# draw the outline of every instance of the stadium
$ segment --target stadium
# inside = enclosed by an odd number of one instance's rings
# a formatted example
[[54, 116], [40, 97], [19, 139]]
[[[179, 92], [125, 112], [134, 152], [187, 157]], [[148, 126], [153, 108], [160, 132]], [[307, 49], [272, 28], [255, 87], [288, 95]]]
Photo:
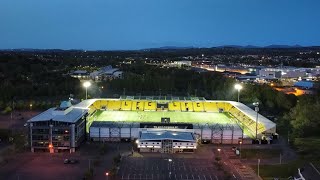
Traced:
[[[81, 126], [85, 131], [85, 137], [90, 141], [135, 141], [141, 152], [191, 152], [195, 150], [199, 142], [204, 143], [229, 144], [247, 143], [258, 142], [270, 143], [274, 134], [276, 133], [276, 125], [274, 123], [242, 103], [231, 101], [218, 101], [208, 100], [198, 97], [175, 97], [157, 96], [153, 97], [149, 96], [123, 96], [118, 99], [91, 99], [85, 100], [75, 105], [60, 105], [58, 109], [53, 109], [49, 112], [45, 112], [29, 120], [29, 123], [40, 121], [56, 121], [69, 122], [68, 126], [70, 126], [70, 122], [75, 124], [74, 129], [68, 129], [63, 131], [73, 132], [77, 135], [70, 134], [71, 140], [81, 141], [75, 137], [80, 137]], [[58, 148], [60, 144], [51, 140], [48, 144]], [[82, 119], [84, 124], [77, 122]], [[36, 123], [31, 126], [35, 128]], [[64, 111], [61, 113], [56, 113], [59, 111]]]
[[[276, 128], [275, 124], [258, 113], [258, 122], [256, 125], [256, 120], [257, 112], [241, 103], [230, 101], [211, 101], [196, 97], [190, 98], [180, 97], [161, 97], [139, 97], [127, 96], [119, 99], [92, 99], [81, 102], [78, 106], [89, 108], [87, 122], [87, 131], [91, 139], [97, 141], [117, 141], [123, 139], [131, 140], [136, 139], [142, 140], [142, 135], [148, 136], [145, 133], [166, 131], [170, 130], [179, 133], [191, 132], [194, 137], [193, 140], [204, 142], [218, 143], [223, 144], [236, 144], [243, 140], [247, 139], [251, 144], [251, 139], [255, 139], [257, 130], [257, 138], [268, 141], [275, 132]], [[149, 141], [154, 141], [154, 139], [149, 139]]]

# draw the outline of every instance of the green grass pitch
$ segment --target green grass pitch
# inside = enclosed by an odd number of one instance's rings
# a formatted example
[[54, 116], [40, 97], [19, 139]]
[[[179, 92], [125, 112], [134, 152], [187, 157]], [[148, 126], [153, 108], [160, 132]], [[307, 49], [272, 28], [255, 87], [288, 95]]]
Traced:
[[107, 111], [99, 110], [93, 115], [92, 120], [97, 121], [114, 121], [137, 122], [161, 122], [161, 117], [166, 117], [170, 118], [170, 123], [201, 123], [216, 124], [214, 123], [223, 124], [228, 124], [226, 123], [232, 124], [229, 117], [227, 113], [220, 113], [198, 112], [174, 112], [166, 111], [162, 112], [156, 111]]

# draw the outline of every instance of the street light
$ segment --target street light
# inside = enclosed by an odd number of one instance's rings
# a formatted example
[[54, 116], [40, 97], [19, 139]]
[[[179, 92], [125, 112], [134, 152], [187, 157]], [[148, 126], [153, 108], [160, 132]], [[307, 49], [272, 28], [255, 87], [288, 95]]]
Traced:
[[84, 88], [85, 86], [86, 92], [86, 100], [87, 98], [88, 94], [87, 96], [87, 90], [89, 86], [90, 88], [91, 84], [89, 81], [87, 81], [83, 83]]
[[219, 153], [219, 157], [220, 155], [221, 149], [219, 148], [217, 150]]
[[238, 92], [238, 101], [239, 103], [239, 99], [240, 91], [243, 87], [239, 84], [235, 84], [234, 88], [235, 86], [235, 88]]
[[240, 150], [239, 155], [240, 153], [240, 160], [241, 158], [241, 153], [242, 141], [239, 142], [240, 146]]
[[106, 179], [108, 180], [109, 172], [106, 172], [105, 175], [106, 175]]
[[258, 169], [257, 167], [258, 171], [258, 177], [261, 177], [259, 176], [260, 172], [260, 166], [259, 168], [260, 164], [260, 159], [258, 159]]
[[252, 104], [255, 106], [255, 111], [257, 112], [256, 115], [256, 141], [258, 137], [257, 136], [258, 132], [257, 134], [258, 128], [258, 118], [259, 106], [259, 102], [256, 102]]
[[171, 180], [171, 170], [172, 168], [171, 165], [172, 162], [173, 164], [172, 159], [168, 159], [169, 165], [168, 163], [169, 167], [169, 177]]

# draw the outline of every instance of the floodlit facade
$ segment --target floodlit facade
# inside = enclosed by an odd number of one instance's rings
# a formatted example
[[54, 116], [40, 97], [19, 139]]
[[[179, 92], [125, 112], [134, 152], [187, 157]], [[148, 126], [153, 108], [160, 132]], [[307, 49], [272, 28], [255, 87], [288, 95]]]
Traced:
[[29, 129], [29, 138], [32, 152], [39, 150], [49, 150], [50, 153], [57, 152], [63, 150], [68, 150], [71, 152], [75, 152], [76, 148], [82, 143], [85, 138], [85, 120], [88, 110], [78, 108], [74, 108], [69, 101], [63, 101], [59, 107], [55, 108], [51, 108], [27, 121]]

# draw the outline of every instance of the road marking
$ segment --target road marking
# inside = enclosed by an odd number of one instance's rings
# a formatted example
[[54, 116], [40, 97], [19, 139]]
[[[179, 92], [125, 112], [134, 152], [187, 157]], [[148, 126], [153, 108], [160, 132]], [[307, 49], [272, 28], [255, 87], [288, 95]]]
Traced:
[[320, 175], [320, 173], [316, 167], [310, 162], [309, 164], [313, 167], [316, 172]]
[[233, 177], [236, 179], [235, 173], [234, 175], [233, 173]]

